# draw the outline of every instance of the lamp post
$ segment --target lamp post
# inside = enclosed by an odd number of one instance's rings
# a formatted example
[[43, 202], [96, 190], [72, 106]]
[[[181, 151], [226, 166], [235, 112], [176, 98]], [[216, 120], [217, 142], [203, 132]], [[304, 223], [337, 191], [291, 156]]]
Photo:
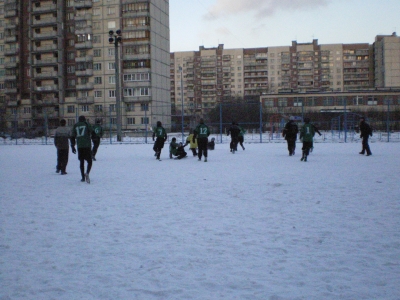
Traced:
[[181, 109], [182, 111], [181, 115], [182, 121], [181, 119], [182, 125], [182, 143], [184, 143], [184, 106], [183, 83], [183, 70], [181, 66], [179, 66], [180, 75], [181, 79], [181, 107], [182, 105]]
[[110, 44], [114, 44], [115, 48], [115, 65], [116, 87], [116, 111], [117, 137], [117, 141], [121, 141], [122, 140], [121, 127], [121, 114], [120, 93], [120, 84], [119, 63], [119, 44], [122, 43], [121, 30], [118, 29], [115, 33], [111, 29], [109, 32], [109, 42]]

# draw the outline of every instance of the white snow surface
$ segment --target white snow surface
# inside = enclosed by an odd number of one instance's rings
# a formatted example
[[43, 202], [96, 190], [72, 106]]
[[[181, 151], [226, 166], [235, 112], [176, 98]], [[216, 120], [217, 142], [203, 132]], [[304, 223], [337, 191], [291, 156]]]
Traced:
[[217, 144], [215, 151], [209, 151], [208, 162], [199, 161], [191, 155], [183, 160], [169, 160], [167, 144], [163, 150], [161, 162], [156, 160], [151, 144], [125, 145], [121, 144], [101, 145], [92, 169], [90, 184], [80, 182], [79, 161], [71, 151], [66, 175], [55, 174], [56, 150], [53, 145], [0, 145], [0, 299], [229, 299], [266, 299], [270, 300], [315, 299], [400, 299], [400, 143], [370, 143], [373, 156], [360, 156], [361, 143], [322, 143], [316, 145], [307, 162], [300, 162], [301, 145], [297, 143], [296, 156], [289, 157], [285, 143], [264, 144], [245, 144], [246, 150], [231, 155], [228, 144]]

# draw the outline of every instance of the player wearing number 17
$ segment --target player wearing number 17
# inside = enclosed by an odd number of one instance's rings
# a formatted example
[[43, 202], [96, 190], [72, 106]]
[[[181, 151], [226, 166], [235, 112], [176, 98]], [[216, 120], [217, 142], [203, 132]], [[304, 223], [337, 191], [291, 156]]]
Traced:
[[310, 124], [310, 120], [309, 118], [305, 118], [304, 120], [305, 124], [303, 126], [300, 131], [300, 139], [303, 143], [303, 148], [302, 146], [303, 154], [301, 160], [302, 161], [307, 161], [307, 157], [309, 154], [310, 150], [313, 145], [313, 138], [315, 134], [315, 130], [314, 125]]
[[[80, 162], [80, 168], [82, 179], [80, 181], [90, 183], [89, 173], [90, 173], [92, 165], [92, 156], [91, 149], [92, 143], [91, 139], [94, 135], [91, 125], [87, 122], [85, 116], [80, 116], [77, 123], [73, 127], [71, 134], [71, 139], [70, 137], [72, 152], [76, 155], [76, 150], [75, 146], [77, 143], [78, 153], [78, 158]], [[86, 172], [84, 170], [84, 163], [85, 159], [87, 161], [87, 165]]]
[[210, 131], [207, 125], [204, 124], [204, 120], [200, 118], [200, 122], [197, 126], [194, 132], [194, 135], [193, 140], [197, 139], [198, 149], [198, 159], [200, 162], [203, 154], [204, 154], [204, 161], [207, 162], [208, 150], [207, 146], [208, 142], [208, 136], [210, 135]]

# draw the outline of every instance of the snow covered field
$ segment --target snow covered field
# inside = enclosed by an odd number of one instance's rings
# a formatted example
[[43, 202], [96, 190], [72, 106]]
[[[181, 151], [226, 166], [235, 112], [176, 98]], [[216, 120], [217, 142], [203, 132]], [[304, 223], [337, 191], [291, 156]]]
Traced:
[[246, 150], [231, 155], [228, 144], [218, 144], [215, 151], [209, 151], [209, 162], [199, 162], [191, 156], [182, 160], [169, 160], [167, 146], [162, 153], [162, 162], [156, 161], [150, 144], [101, 145], [91, 173], [91, 184], [81, 183], [77, 156], [71, 153], [66, 177], [55, 173], [56, 151], [53, 145], [0, 145], [0, 299], [161, 299], [266, 299], [271, 300], [320, 299], [400, 299], [400, 143], [370, 143], [373, 154], [370, 158], [359, 154], [361, 143], [317, 143], [307, 162], [300, 162], [300, 143], [294, 157], [289, 157], [284, 143], [246, 144]]

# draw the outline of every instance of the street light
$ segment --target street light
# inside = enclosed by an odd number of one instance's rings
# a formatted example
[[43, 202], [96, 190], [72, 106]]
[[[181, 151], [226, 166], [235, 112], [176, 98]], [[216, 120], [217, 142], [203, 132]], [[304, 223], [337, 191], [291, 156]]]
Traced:
[[118, 47], [121, 42], [122, 44], [121, 30], [118, 29], [115, 33], [111, 29], [109, 32], [109, 42], [110, 44], [114, 44], [115, 48], [115, 65], [116, 87], [116, 110], [117, 118], [116, 116], [117, 130], [117, 141], [121, 141], [122, 140], [121, 135], [122, 137], [121, 130], [121, 115], [120, 94], [120, 84], [119, 63], [119, 55], [118, 51], [119, 47]]
[[181, 97], [182, 113], [182, 143], [184, 143], [184, 98], [183, 91], [184, 93], [183, 84], [183, 70], [181, 66], [179, 66], [179, 68], [181, 79]]

